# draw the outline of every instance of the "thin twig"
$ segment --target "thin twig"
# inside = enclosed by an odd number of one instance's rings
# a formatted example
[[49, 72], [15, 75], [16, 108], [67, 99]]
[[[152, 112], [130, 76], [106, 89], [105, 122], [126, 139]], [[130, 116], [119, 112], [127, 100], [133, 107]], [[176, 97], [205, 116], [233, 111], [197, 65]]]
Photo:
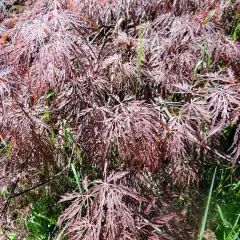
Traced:
[[8, 204], [8, 202], [12, 199], [20, 196], [37, 188], [42, 186], [51, 181], [57, 178], [58, 177], [67, 170], [69, 166], [66, 166], [64, 169], [54, 176], [43, 182], [36, 185], [32, 187], [17, 193], [14, 193], [14, 192], [10, 194], [10, 195], [5, 202], [5, 206], [1, 214], [1, 217], [6, 209], [6, 204]]
[[232, 161], [232, 158], [230, 156], [226, 155], [225, 156], [217, 151], [216, 149], [213, 149], [208, 146], [203, 146], [203, 147], [217, 155], [219, 157], [223, 159], [228, 161]]

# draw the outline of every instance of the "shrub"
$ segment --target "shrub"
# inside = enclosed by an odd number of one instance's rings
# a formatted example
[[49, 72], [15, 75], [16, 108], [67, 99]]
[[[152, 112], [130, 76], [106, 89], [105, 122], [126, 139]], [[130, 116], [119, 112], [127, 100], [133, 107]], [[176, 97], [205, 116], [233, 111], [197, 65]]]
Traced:
[[[131, 183], [126, 179], [124, 183], [115, 183], [114, 177], [118, 179], [130, 170], [133, 175], [138, 173], [138, 177], [158, 173], [164, 173], [164, 181], [174, 182], [178, 185], [187, 185], [198, 183], [204, 160], [222, 159], [237, 164], [239, 157], [239, 109], [240, 101], [239, 72], [240, 51], [239, 42], [231, 39], [230, 21], [236, 21], [230, 15], [237, 16], [239, 9], [238, 1], [200, 1], [196, 0], [164, 1], [93, 0], [89, 1], [67, 0], [42, 1], [36, 0], [33, 5], [29, 5], [22, 14], [10, 18], [6, 16], [1, 23], [0, 30], [1, 43], [0, 64], [0, 135], [2, 148], [0, 164], [1, 174], [1, 188], [6, 187], [10, 190], [8, 200], [2, 199], [4, 212], [11, 198], [24, 187], [28, 188], [51, 180], [57, 172], [62, 175], [70, 167], [73, 159], [79, 159], [83, 175], [94, 169], [91, 189], [86, 189], [85, 193], [68, 195], [62, 199], [74, 201], [60, 218], [66, 221], [66, 232], [78, 239], [127, 239], [131, 237], [144, 240], [144, 233], [137, 234], [140, 225], [144, 226], [152, 239], [169, 238], [165, 233], [153, 232], [156, 228], [151, 219], [159, 214], [154, 205], [149, 205], [150, 216], [139, 210], [137, 220], [133, 209], [127, 203], [128, 197], [138, 202], [144, 202], [146, 183], [139, 183], [136, 176], [132, 189], [126, 187]], [[236, 129], [230, 150], [226, 152], [220, 143], [221, 135], [230, 123]], [[170, 230], [174, 223], [166, 220], [165, 230], [174, 235]], [[66, 122], [67, 124], [70, 138], [66, 138]], [[238, 31], [236, 31], [233, 39], [237, 40]], [[5, 2], [1, 2], [0, 8], [1, 12]], [[149, 201], [155, 197], [154, 190]], [[187, 238], [179, 234], [178, 239]], [[99, 177], [105, 180], [95, 181]], [[233, 22], [232, 29], [237, 26]]]

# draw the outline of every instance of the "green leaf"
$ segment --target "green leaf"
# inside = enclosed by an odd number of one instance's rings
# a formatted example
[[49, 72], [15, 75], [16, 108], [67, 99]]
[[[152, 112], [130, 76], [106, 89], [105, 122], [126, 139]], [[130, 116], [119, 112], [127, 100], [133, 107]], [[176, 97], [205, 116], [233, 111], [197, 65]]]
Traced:
[[232, 38], [235, 42], [236, 41], [238, 37], [238, 33], [240, 29], [240, 24], [238, 24], [233, 33]]
[[50, 97], [54, 97], [55, 93], [56, 92], [52, 92], [48, 94], [46, 98], [47, 99], [52, 98]]
[[46, 120], [49, 121], [50, 121], [50, 115], [48, 110], [46, 109], [44, 109], [44, 115]]
[[17, 238], [17, 234], [15, 233], [7, 233], [7, 237], [12, 240], [16, 240]]

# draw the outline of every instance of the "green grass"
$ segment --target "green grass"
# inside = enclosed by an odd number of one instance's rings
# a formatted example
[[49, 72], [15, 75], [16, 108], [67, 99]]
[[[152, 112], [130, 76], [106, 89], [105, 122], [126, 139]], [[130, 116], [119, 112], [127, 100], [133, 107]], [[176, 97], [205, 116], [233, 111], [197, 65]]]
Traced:
[[209, 221], [210, 228], [216, 233], [217, 239], [224, 240], [234, 240], [240, 239], [240, 182], [237, 178], [240, 170], [238, 166], [233, 169], [232, 170], [232, 166], [231, 166], [220, 169], [218, 179], [219, 177], [218, 184], [216, 187], [215, 193], [212, 200], [213, 204], [213, 208], [211, 210], [211, 217]]
[[76, 168], [74, 163], [72, 163], [71, 166], [74, 176], [76, 182], [78, 186], [79, 193], [82, 193], [83, 191], [79, 180], [79, 176], [78, 176]]
[[231, 224], [230, 220], [228, 220], [223, 212], [222, 208], [218, 205], [217, 206], [218, 212], [220, 217], [222, 221], [222, 226], [223, 230], [222, 231], [222, 235], [221, 239], [224, 240], [235, 240], [239, 239], [240, 235], [240, 225], [239, 221], [240, 217], [240, 213], [238, 214], [237, 215], [235, 220]]
[[32, 234], [24, 238], [24, 240], [45, 240], [49, 239], [49, 235], [52, 238], [57, 229], [57, 224], [58, 218], [62, 210], [62, 209], [61, 205], [58, 205], [53, 203], [49, 203], [49, 197], [52, 197], [45, 194], [36, 202], [27, 192], [26, 195], [29, 200], [31, 204], [31, 211], [25, 224], [26, 228], [27, 231], [32, 233]]
[[203, 238], [204, 233], [207, 221], [207, 218], [209, 210], [211, 200], [213, 189], [215, 179], [216, 175], [216, 172], [217, 168], [215, 168], [214, 173], [213, 175], [211, 184], [207, 200], [207, 202], [202, 223], [199, 235], [198, 240], [202, 240]]

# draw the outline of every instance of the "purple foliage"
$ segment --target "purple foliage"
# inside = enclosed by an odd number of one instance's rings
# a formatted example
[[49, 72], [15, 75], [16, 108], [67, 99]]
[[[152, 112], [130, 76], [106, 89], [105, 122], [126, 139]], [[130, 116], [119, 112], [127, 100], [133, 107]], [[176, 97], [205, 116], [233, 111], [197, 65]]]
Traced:
[[[240, 50], [239, 41], [232, 41], [226, 21], [230, 11], [236, 12], [239, 1], [195, 0], [141, 0], [137, 1], [123, 0], [66, 0], [42, 1], [38, 0], [17, 17], [7, 17], [2, 21], [4, 2], [0, 1], [0, 138], [2, 152], [0, 156], [0, 190], [15, 181], [14, 175], [18, 177], [20, 186], [28, 186], [52, 175], [51, 170], [67, 167], [73, 158], [77, 158], [79, 148], [85, 161], [89, 164], [96, 165], [102, 170], [106, 164], [111, 165], [117, 158], [119, 162], [115, 170], [121, 172], [112, 174], [103, 174], [105, 179], [93, 181], [90, 185], [85, 178], [85, 191], [81, 194], [74, 193], [66, 195], [61, 201], [72, 201], [61, 217], [61, 221], [66, 221], [66, 231], [71, 239], [141, 239], [141, 231], [149, 234], [149, 239], [169, 239], [157, 232], [151, 222], [144, 224], [142, 211], [137, 210], [148, 201], [136, 193], [134, 188], [128, 188], [126, 173], [130, 169], [136, 174], [146, 174], [163, 171], [162, 165], [166, 167], [170, 179], [179, 184], [188, 184], [199, 181], [198, 171], [201, 167], [200, 152], [207, 149], [229, 160], [229, 152], [233, 165], [238, 162], [240, 154], [240, 133], [239, 118], [240, 96], [239, 74]], [[230, 151], [224, 153], [218, 141], [224, 130], [230, 124], [236, 130]], [[66, 131], [63, 122], [68, 124], [74, 143], [69, 155], [65, 153]], [[205, 159], [214, 160], [210, 153]]]

